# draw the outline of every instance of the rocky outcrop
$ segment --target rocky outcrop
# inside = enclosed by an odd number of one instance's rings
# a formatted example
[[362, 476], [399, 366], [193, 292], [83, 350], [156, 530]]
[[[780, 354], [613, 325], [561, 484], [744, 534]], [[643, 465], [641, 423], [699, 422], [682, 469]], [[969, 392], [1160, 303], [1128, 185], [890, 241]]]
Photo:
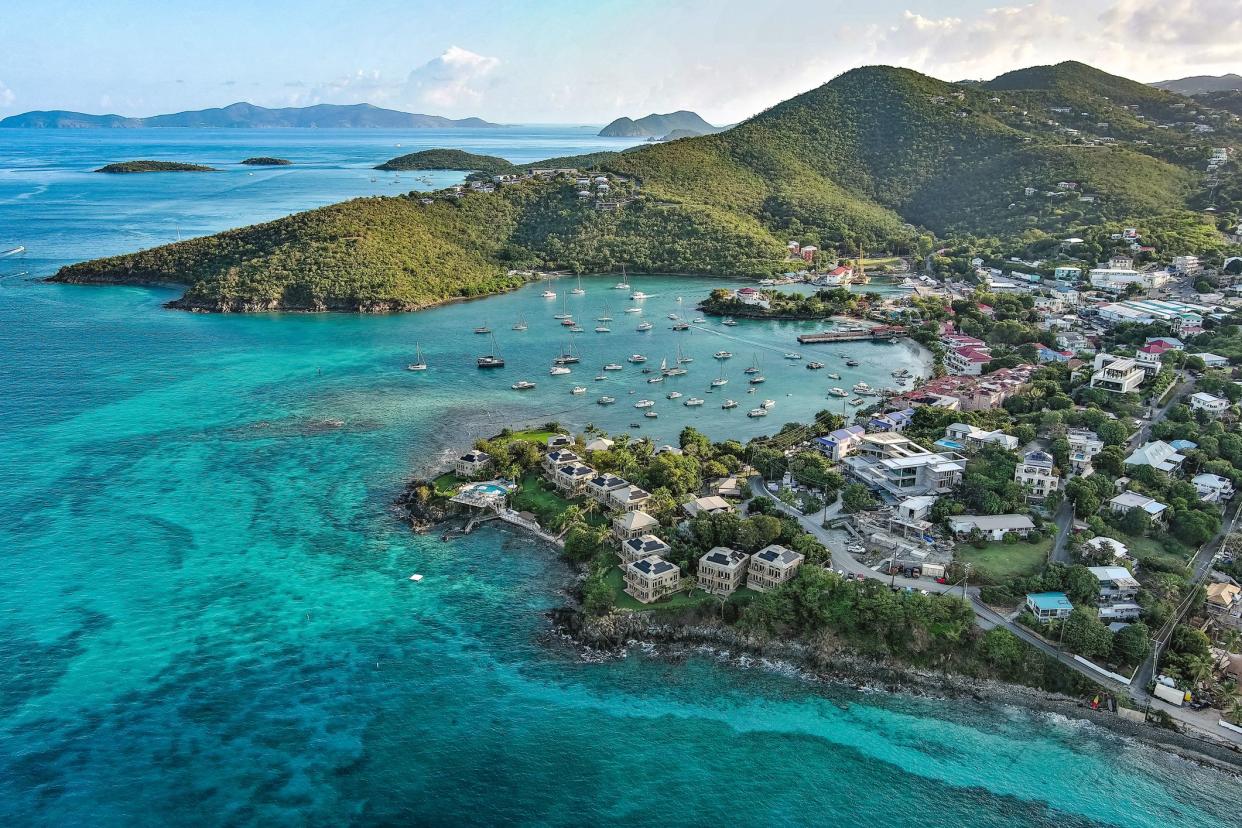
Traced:
[[431, 481], [415, 479], [409, 482], [394, 502], [394, 506], [400, 515], [416, 530], [425, 531], [431, 527], [446, 520], [450, 516], [449, 503], [442, 498], [436, 497], [434, 493], [434, 485]]

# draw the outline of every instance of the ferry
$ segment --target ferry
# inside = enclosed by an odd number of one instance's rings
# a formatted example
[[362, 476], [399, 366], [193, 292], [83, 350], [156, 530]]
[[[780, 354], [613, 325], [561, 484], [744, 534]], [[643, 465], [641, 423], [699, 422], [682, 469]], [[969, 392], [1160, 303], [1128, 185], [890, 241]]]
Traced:
[[758, 374], [751, 377], [748, 382], [752, 385], [760, 384], [766, 382], [766, 378], [762, 374]]
[[623, 365], [616, 363], [609, 363], [602, 367], [604, 371], [618, 371], [623, 370]]
[[636, 330], [641, 332], [650, 331], [653, 327], [652, 323], [647, 321], [643, 321], [637, 326]]
[[574, 386], [571, 390], [571, 395], [581, 395], [586, 393], [587, 389], [585, 386]]
[[829, 389], [828, 393], [830, 396], [841, 397], [847, 397], [848, 393], [843, 389], [839, 387], [834, 387]]
[[747, 416], [752, 418], [765, 417], [769, 415], [767, 409], [761, 408], [755, 408], [748, 411]]
[[812, 361], [807, 363], [805, 367], [809, 370], [817, 370], [825, 368], [824, 364], [816, 361]]
[[683, 396], [682, 392], [675, 391], [671, 391], [665, 396], [670, 400], [674, 400], [679, 398]]
[[597, 400], [597, 404], [602, 405], [600, 406], [614, 404], [616, 401], [614, 397], [608, 396], [602, 396]]
[[407, 365], [407, 371], [425, 371], [427, 368], [427, 364], [422, 354], [420, 345], [416, 345], [416, 357], [415, 361]]
[[511, 385], [512, 390], [528, 390], [536, 388], [536, 384], [532, 382], [524, 380], [521, 380]]
[[728, 351], [722, 350], [714, 353], [713, 357], [719, 360], [725, 360], [730, 358], [734, 355]]
[[549, 370], [549, 374], [554, 376], [559, 375], [566, 375], [571, 373], [571, 369], [562, 365], [553, 365]]
[[634, 407], [640, 409], [653, 407], [656, 404], [651, 400], [643, 399], [638, 401], [634, 405]]
[[550, 290], [546, 290], [542, 292], [541, 297], [547, 299], [555, 299], [557, 295], [554, 291]]
[[689, 407], [693, 407], [702, 406], [705, 402], [702, 398], [692, 397], [684, 401], [683, 405]]
[[633, 354], [628, 358], [628, 362], [636, 364], [643, 363], [647, 361], [647, 357], [641, 354]]
[[738, 407], [738, 403], [731, 399], [726, 399], [722, 405], [722, 409], [730, 409]]
[[731, 317], [725, 317], [722, 321], [721, 325], [730, 326], [736, 326], [738, 323]]
[[644, 300], [651, 297], [641, 291], [636, 291], [629, 297], [633, 300], [638, 301]]
[[784, 358], [790, 360], [801, 360], [803, 356], [799, 353], [793, 352], [788, 352], [784, 354]]

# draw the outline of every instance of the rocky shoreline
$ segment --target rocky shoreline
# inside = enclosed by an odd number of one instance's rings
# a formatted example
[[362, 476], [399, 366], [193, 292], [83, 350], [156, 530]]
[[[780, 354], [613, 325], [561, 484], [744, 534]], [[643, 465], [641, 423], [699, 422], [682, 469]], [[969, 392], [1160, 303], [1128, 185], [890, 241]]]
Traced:
[[826, 636], [822, 641], [778, 641], [745, 634], [719, 623], [685, 624], [654, 619], [651, 615], [621, 611], [598, 618], [588, 618], [577, 607], [566, 606], [548, 613], [554, 628], [588, 660], [622, 657], [637, 648], [646, 656], [680, 662], [694, 656], [713, 655], [739, 667], [749, 667], [757, 660], [766, 665], [777, 663], [792, 666], [795, 672], [811, 682], [863, 691], [1011, 706], [1088, 721], [1114, 733], [1172, 753], [1184, 759], [1207, 765], [1242, 777], [1242, 754], [1221, 743], [1216, 743], [1151, 724], [1129, 720], [1105, 710], [1093, 710], [1081, 699], [1020, 685], [919, 668], [897, 662], [859, 655]]

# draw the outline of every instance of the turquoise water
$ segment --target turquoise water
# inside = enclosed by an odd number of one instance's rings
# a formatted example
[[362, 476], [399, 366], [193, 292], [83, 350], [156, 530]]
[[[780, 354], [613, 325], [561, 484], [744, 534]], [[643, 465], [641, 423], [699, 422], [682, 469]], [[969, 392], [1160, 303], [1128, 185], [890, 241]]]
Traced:
[[[639, 431], [671, 441], [686, 421], [719, 436], [756, 434], [829, 405], [823, 387], [862, 379], [875, 384], [916, 356], [897, 346], [850, 347], [863, 364], [850, 375], [830, 349], [800, 348], [846, 378], [837, 383], [782, 358], [799, 326], [773, 323], [672, 333], [666, 315], [718, 282], [635, 276], [656, 330], [638, 335], [606, 279], [584, 280], [583, 310], [613, 304], [614, 334], [582, 333], [583, 364], [565, 378], [545, 374], [563, 336], [539, 287], [408, 316], [201, 316], [163, 311], [169, 290], [51, 286], [9, 275], [0, 280], [0, 815], [14, 824], [67, 825], [434, 823], [665, 824], [1071, 825], [1223, 825], [1235, 821], [1238, 782], [1078, 722], [1013, 709], [847, 691], [811, 683], [785, 665], [728, 662], [709, 652], [676, 665], [636, 652], [626, 659], [589, 663], [552, 635], [542, 613], [560, 604], [566, 573], [550, 549], [506, 530], [486, 529], [450, 543], [410, 534], [388, 508], [406, 476], [490, 428], [552, 418], [624, 429], [635, 413], [624, 402], [649, 387], [628, 363], [620, 378], [594, 383], [596, 365], [641, 349], [656, 361], [680, 344], [696, 357], [682, 389], [702, 395], [717, 369], [712, 351], [732, 349], [730, 395], [754, 351], [769, 379], [758, 394], [778, 401], [773, 416], [759, 421], [710, 406], [689, 410], [653, 394], [662, 418]], [[0, 272], [45, 270], [76, 255], [82, 236], [102, 240], [124, 231], [112, 218], [125, 195], [95, 191], [61, 202], [69, 191], [52, 188], [14, 202], [0, 198], [0, 231], [33, 248], [27, 260], [0, 262]], [[218, 211], [230, 224], [253, 220], [280, 198], [248, 186]], [[491, 374], [471, 367], [484, 339], [469, 332], [487, 319], [511, 367]], [[574, 383], [617, 390], [618, 404], [607, 410], [568, 394]], [[217, 227], [172, 193], [163, 211], [203, 232]], [[419, 342], [431, 369], [404, 371]], [[521, 376], [540, 385], [523, 395], [507, 387]], [[519, 314], [529, 321], [525, 335], [509, 330]]]

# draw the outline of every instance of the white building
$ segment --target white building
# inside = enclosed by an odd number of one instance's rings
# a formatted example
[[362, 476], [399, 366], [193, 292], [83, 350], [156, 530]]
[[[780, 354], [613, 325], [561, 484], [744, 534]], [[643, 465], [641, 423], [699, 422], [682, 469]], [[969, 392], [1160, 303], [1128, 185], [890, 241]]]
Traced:
[[953, 423], [945, 428], [945, 438], [965, 448], [978, 450], [988, 444], [998, 445], [1008, 450], [1017, 450], [1019, 443], [1018, 438], [998, 430], [988, 431], [972, 425], [961, 423]]
[[1140, 509], [1147, 514], [1153, 523], [1161, 523], [1164, 518], [1164, 514], [1168, 507], [1164, 504], [1135, 492], [1124, 492], [1109, 500], [1109, 510], [1115, 513], [1125, 514], [1134, 509]]
[[460, 478], [467, 479], [473, 479], [489, 469], [492, 461], [490, 455], [483, 451], [472, 450], [457, 458], [454, 465], [455, 474]]
[[1071, 430], [1065, 435], [1070, 447], [1069, 458], [1073, 473], [1082, 476], [1087, 476], [1093, 472], [1091, 460], [1104, 449], [1104, 444], [1092, 430]]
[[1125, 465], [1148, 465], [1168, 473], [1174, 473], [1178, 472], [1185, 457], [1181, 455], [1171, 446], [1163, 441], [1152, 441], [1135, 450], [1125, 460]]
[[1192, 478], [1191, 482], [1195, 487], [1201, 501], [1211, 503], [1224, 502], [1230, 499], [1235, 492], [1232, 483], [1229, 479], [1213, 474], [1203, 473]]
[[1139, 271], [1128, 268], [1110, 268], [1093, 268], [1089, 274], [1089, 281], [1092, 286], [1098, 289], [1111, 292], [1121, 292], [1131, 285], [1137, 285], [1144, 290], [1149, 290], [1162, 287], [1169, 281], [1169, 275], [1167, 271]]
[[804, 560], [803, 555], [780, 545], [772, 544], [753, 555], [748, 566], [747, 585], [750, 589], [761, 592], [774, 588], [791, 579]]
[[727, 595], [741, 587], [748, 568], [749, 555], [740, 551], [724, 547], [715, 547], [699, 558], [697, 577], [697, 583], [700, 588], [709, 593]]
[[1026, 453], [1015, 469], [1014, 480], [1027, 490], [1027, 500], [1033, 502], [1042, 502], [1050, 494], [1058, 489], [1060, 478], [1055, 474], [1053, 457], [1046, 452], [1035, 450]]
[[1146, 377], [1145, 371], [1132, 358], [1118, 357], [1108, 354], [1097, 354], [1094, 361], [1094, 371], [1089, 386], [1115, 393], [1130, 393], [1136, 391]]
[[1015, 514], [1003, 515], [962, 515], [950, 517], [947, 520], [950, 531], [959, 539], [966, 537], [976, 528], [989, 540], [1001, 541], [1006, 533], [1013, 533], [1024, 538], [1035, 528], [1030, 516]]
[[1190, 408], [1197, 411], [1202, 410], [1213, 416], [1217, 416], [1224, 412], [1231, 406], [1227, 399], [1221, 398], [1205, 392], [1196, 392], [1189, 397]]

